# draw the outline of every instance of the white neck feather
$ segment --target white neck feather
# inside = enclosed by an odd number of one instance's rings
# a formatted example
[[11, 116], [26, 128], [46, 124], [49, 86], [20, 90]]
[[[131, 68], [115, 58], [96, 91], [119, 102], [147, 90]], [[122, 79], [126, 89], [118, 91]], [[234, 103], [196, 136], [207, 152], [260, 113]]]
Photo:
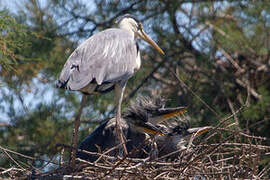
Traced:
[[119, 28], [125, 30], [134, 38], [135, 38], [135, 32], [134, 34], [135, 29], [134, 31], [134, 26], [132, 26], [132, 21], [131, 23], [129, 19], [123, 19], [119, 24]]

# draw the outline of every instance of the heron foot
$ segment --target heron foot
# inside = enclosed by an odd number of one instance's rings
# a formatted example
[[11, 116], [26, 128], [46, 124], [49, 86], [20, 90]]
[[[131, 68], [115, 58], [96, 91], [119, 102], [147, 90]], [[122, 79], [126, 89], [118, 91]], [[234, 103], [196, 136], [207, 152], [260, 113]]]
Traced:
[[[127, 156], [128, 154], [128, 152], [126, 146], [126, 142], [124, 138], [122, 128], [120, 124], [120, 122], [121, 116], [118, 116], [117, 114], [116, 119], [116, 133], [120, 142], [120, 145], [121, 143], [124, 151], [124, 155]], [[120, 150], [120, 154], [119, 152], [120, 156], [122, 154]]]

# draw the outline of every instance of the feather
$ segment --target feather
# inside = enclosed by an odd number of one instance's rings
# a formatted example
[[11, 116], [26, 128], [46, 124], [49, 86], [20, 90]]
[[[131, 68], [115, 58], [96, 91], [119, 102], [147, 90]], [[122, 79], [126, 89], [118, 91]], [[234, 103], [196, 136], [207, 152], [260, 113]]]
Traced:
[[70, 56], [65, 64], [63, 69], [60, 75], [57, 87], [73, 90], [80, 90], [87, 86], [90, 82], [96, 82], [98, 86], [106, 83], [122, 81], [126, 81], [135, 73], [138, 68], [138, 64], [136, 62], [137, 54], [138, 56], [136, 42], [133, 36], [126, 31], [121, 29], [111, 28], [98, 33], [92, 36], [80, 45]]

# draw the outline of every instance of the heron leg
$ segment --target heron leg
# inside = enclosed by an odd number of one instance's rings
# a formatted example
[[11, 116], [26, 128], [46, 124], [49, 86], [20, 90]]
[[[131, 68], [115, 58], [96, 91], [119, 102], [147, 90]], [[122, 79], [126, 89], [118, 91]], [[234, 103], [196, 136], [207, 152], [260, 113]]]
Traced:
[[86, 106], [87, 98], [87, 96], [85, 95], [83, 95], [81, 100], [80, 107], [78, 111], [75, 116], [74, 127], [73, 131], [72, 144], [73, 150], [72, 148], [71, 158], [72, 166], [73, 168], [75, 164], [75, 160], [77, 152], [77, 147], [78, 135], [78, 131], [80, 124], [80, 120], [83, 108]]
[[123, 135], [121, 123], [121, 106], [124, 92], [126, 84], [126, 82], [123, 83], [115, 84], [115, 93], [116, 109], [116, 133], [120, 142], [123, 145], [123, 149], [126, 156], [128, 154]]

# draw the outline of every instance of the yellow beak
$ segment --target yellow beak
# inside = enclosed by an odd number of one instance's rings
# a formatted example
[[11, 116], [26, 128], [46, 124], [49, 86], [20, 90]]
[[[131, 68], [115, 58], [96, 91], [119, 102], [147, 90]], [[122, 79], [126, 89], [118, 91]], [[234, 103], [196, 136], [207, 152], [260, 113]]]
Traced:
[[207, 132], [211, 129], [213, 128], [211, 126], [207, 126], [205, 127], [192, 128], [188, 129], [189, 134], [190, 133], [193, 134], [194, 138], [195, 137], [199, 136]]
[[143, 128], [144, 132], [150, 134], [164, 136], [165, 134], [160, 131], [147, 128]]
[[139, 33], [140, 37], [145, 41], [151, 45], [158, 51], [162, 54], [165, 55], [164, 51], [148, 36], [144, 31], [142, 28], [140, 31], [142, 33]]
[[167, 119], [172, 117], [181, 115], [187, 112], [187, 110], [186, 109], [182, 109], [184, 110], [169, 113], [167, 114], [162, 115], [164, 119]]

